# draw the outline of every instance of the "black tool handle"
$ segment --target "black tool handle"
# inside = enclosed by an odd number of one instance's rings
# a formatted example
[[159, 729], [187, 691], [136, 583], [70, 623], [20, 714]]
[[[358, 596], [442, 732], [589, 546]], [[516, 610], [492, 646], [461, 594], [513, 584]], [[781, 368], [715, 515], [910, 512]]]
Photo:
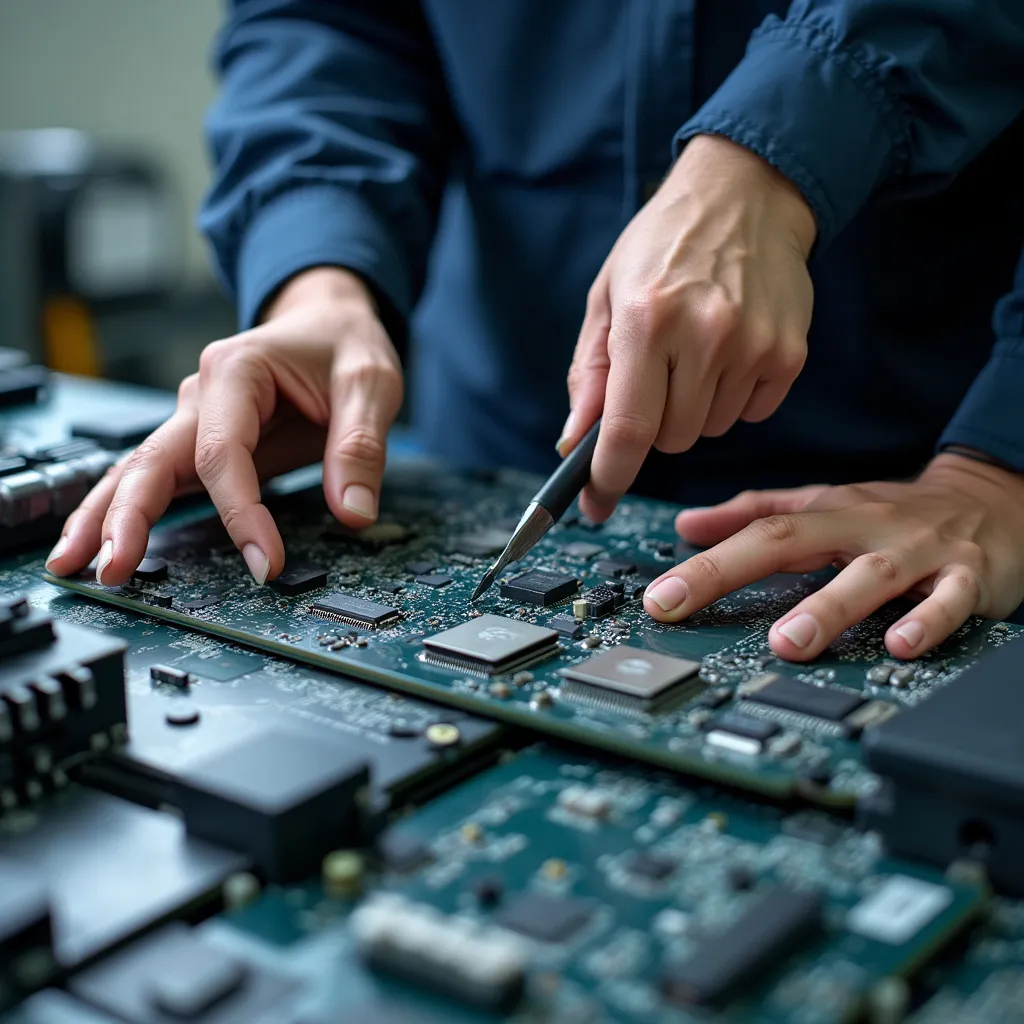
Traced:
[[547, 510], [556, 522], [558, 521], [589, 480], [593, 453], [597, 442], [601, 419], [599, 418], [536, 494], [533, 500]]

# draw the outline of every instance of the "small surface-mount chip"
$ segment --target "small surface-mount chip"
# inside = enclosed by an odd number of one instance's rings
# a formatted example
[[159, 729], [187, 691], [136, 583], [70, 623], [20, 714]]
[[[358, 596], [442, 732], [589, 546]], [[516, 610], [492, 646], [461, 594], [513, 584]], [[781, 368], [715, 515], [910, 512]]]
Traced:
[[512, 531], [492, 527], [458, 537], [453, 543], [452, 549], [457, 552], [474, 557], [487, 557], [501, 553], [507, 544]]
[[532, 569], [501, 584], [501, 596], [515, 601], [548, 607], [576, 594], [580, 582], [573, 576], [539, 569]]
[[587, 603], [587, 611], [590, 618], [601, 618], [612, 613], [624, 600], [624, 595], [618, 594], [607, 586], [598, 586], [586, 592], [583, 596]]
[[429, 560], [415, 560], [407, 563], [404, 568], [407, 573], [415, 576], [424, 575], [432, 573], [437, 566], [435, 561]]
[[589, 560], [604, 553], [606, 549], [600, 545], [584, 541], [576, 541], [565, 545], [562, 549], [563, 554], [572, 558], [578, 558], [584, 560]]
[[831, 721], [837, 723], [865, 703], [866, 697], [858, 692], [831, 686], [817, 686], [794, 679], [770, 673], [752, 680], [741, 687], [743, 696], [748, 700]]
[[722, 730], [743, 737], [755, 740], [763, 743], [779, 732], [781, 728], [777, 723], [734, 712], [727, 712], [708, 724], [709, 730]]
[[695, 953], [685, 961], [669, 965], [662, 976], [662, 990], [668, 1002], [682, 1006], [693, 1005], [704, 1006], [720, 1004], [741, 993], [742, 989], [768, 968], [782, 961], [821, 927], [823, 904], [820, 894], [779, 887], [769, 891], [730, 926], [720, 933], [702, 941]]
[[555, 630], [491, 614], [485, 614], [423, 640], [425, 662], [475, 674], [488, 676], [513, 671], [550, 655], [558, 650], [558, 634]]
[[592, 909], [590, 904], [582, 900], [533, 892], [528, 892], [511, 899], [495, 913], [492, 919], [499, 926], [540, 942], [556, 944], [566, 942], [579, 932], [592, 918]]
[[452, 582], [452, 577], [441, 574], [423, 574], [415, 577], [415, 583], [436, 589], [443, 588]]
[[148, 582], [160, 582], [168, 578], [168, 565], [164, 559], [153, 557], [144, 557], [132, 574], [133, 579]]
[[195, 599], [187, 601], [181, 603], [180, 608], [190, 612], [195, 612], [214, 607], [222, 603], [224, 599], [223, 595], [219, 594], [211, 594]]
[[333, 593], [309, 605], [309, 612], [319, 617], [356, 626], [375, 629], [385, 627], [397, 621], [401, 614], [399, 609], [368, 600], [344, 594]]
[[90, 439], [106, 450], [119, 451], [139, 445], [165, 421], [166, 415], [155, 416], [150, 410], [131, 414], [121, 413], [116, 416], [77, 421], [71, 425], [71, 433], [73, 437]]
[[188, 672], [172, 666], [154, 665], [150, 669], [150, 678], [153, 683], [168, 685], [187, 690], [191, 681]]
[[274, 579], [269, 582], [269, 586], [277, 592], [285, 596], [296, 596], [327, 585], [327, 571], [316, 567], [297, 567], [292, 569], [287, 569]]
[[593, 572], [599, 575], [612, 578], [628, 575], [636, 571], [636, 567], [635, 563], [623, 560], [607, 559], [594, 562], [591, 568]]
[[678, 865], [673, 858], [646, 850], [636, 850], [628, 854], [624, 863], [626, 871], [631, 875], [649, 882], [660, 882], [665, 880], [674, 873]]
[[622, 645], [596, 655], [581, 663], [562, 670], [561, 674], [565, 680], [562, 689], [567, 695], [596, 698], [610, 701], [628, 710], [646, 710], [669, 696], [678, 697], [693, 696], [693, 686], [678, 686], [691, 679], [696, 686], [704, 686], [696, 677], [701, 663]]
[[572, 615], [565, 614], [561, 614], [553, 617], [548, 624], [551, 628], [556, 630], [559, 634], [573, 640], [577, 639], [584, 635], [585, 629], [582, 623], [575, 619]]

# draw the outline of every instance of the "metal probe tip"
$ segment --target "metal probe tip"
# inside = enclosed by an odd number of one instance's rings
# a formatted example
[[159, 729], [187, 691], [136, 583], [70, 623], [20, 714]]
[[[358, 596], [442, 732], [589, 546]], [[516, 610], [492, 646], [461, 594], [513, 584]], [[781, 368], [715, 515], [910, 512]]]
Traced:
[[498, 575], [506, 566], [521, 559], [551, 527], [554, 521], [550, 513], [534, 500], [527, 508], [504, 550], [482, 579], [472, 595], [470, 603], [474, 602], [491, 586]]
[[475, 602], [481, 595], [491, 587], [497, 575], [499, 568], [497, 563], [489, 569], [475, 589], [471, 598], [471, 603]]

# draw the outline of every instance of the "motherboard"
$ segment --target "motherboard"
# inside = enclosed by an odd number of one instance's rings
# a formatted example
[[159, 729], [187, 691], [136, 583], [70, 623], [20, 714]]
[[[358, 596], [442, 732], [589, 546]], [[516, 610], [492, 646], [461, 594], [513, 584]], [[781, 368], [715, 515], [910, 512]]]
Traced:
[[538, 482], [524, 475], [459, 476], [420, 463], [398, 464], [385, 479], [380, 522], [358, 533], [343, 528], [330, 513], [317, 486], [269, 501], [286, 544], [288, 562], [282, 575], [262, 589], [254, 584], [217, 518], [203, 513], [155, 531], [147, 556], [129, 586], [101, 588], [90, 575], [52, 582], [96, 599], [370, 682], [668, 768], [781, 798], [802, 799], [822, 806], [849, 807], [874, 784], [860, 757], [860, 736], [943, 687], [983, 654], [1015, 638], [1021, 630], [1007, 623], [971, 620], [941, 647], [916, 660], [898, 663], [888, 658], [882, 642], [885, 627], [904, 611], [897, 602], [849, 631], [809, 666], [777, 660], [766, 643], [771, 622], [830, 577], [776, 575], [736, 592], [679, 624], [659, 624], [644, 612], [641, 598], [646, 584], [694, 551], [678, 543], [669, 504], [626, 498], [611, 519], [599, 526], [571, 511], [477, 603], [469, 603], [475, 585], [507, 540]]

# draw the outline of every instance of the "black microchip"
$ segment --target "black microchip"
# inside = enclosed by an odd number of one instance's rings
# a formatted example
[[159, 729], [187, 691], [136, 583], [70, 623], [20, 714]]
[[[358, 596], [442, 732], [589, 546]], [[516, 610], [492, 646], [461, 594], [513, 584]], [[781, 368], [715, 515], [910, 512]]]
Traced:
[[761, 742], [765, 742], [780, 731], [780, 726], [776, 723], [733, 712], [728, 712], [708, 723], [705, 728], [709, 730], [714, 729], [721, 730]]
[[863, 704], [867, 698], [861, 693], [828, 686], [816, 686], [779, 675], [756, 689], [747, 691], [745, 695], [749, 700], [836, 722], [840, 721]]
[[718, 1004], [737, 994], [749, 982], [770, 966], [786, 957], [821, 926], [823, 905], [820, 894], [793, 890], [780, 887], [769, 891], [728, 928], [704, 941], [689, 959], [669, 966], [662, 977], [662, 991], [669, 1002], [682, 1006]]
[[591, 905], [585, 901], [537, 893], [525, 893], [510, 901], [495, 914], [493, 919], [496, 924], [532, 939], [548, 943], [559, 943], [567, 941], [588, 923], [592, 915]]
[[363, 627], [378, 628], [398, 620], [401, 612], [396, 608], [356, 597], [334, 592], [308, 606], [310, 613], [326, 619]]
[[500, 554], [507, 544], [512, 531], [496, 527], [492, 527], [456, 538], [452, 546], [452, 550], [473, 557], [487, 557]]
[[573, 576], [536, 569], [531, 569], [501, 585], [501, 596], [513, 600], [547, 607], [576, 594], [580, 582]]
[[410, 574], [415, 576], [428, 574], [433, 572], [436, 567], [435, 561], [421, 560], [408, 562], [405, 566], [405, 571]]
[[168, 578], [168, 566], [166, 561], [161, 558], [149, 557], [144, 557], [131, 576], [139, 580], [149, 582], [159, 582]]
[[592, 566], [592, 571], [597, 574], [609, 577], [619, 577], [631, 574], [636, 571], [636, 565], [630, 561], [608, 559], [594, 562]]
[[729, 687], [718, 687], [709, 690], [704, 693], [696, 700], [694, 705], [714, 710], [720, 707], [731, 699], [733, 692]]
[[579, 638], [585, 632], [583, 624], [570, 615], [555, 615], [548, 623], [549, 627], [556, 630], [559, 634], [574, 640]]
[[298, 567], [293, 569], [284, 571], [277, 577], [269, 582], [269, 586], [280, 594], [287, 596], [296, 596], [312, 590], [321, 588], [327, 585], [327, 571], [314, 567]]
[[629, 854], [625, 861], [625, 867], [628, 873], [644, 880], [654, 882], [665, 881], [675, 870], [678, 864], [675, 860], [667, 856], [644, 850], [636, 850]]
[[190, 677], [188, 672], [172, 666], [154, 665], [150, 669], [150, 677], [152, 682], [186, 689], [190, 684]]
[[405, 589], [405, 584], [392, 580], [378, 580], [372, 585], [379, 591], [387, 593], [396, 594], [403, 592]]
[[562, 548], [562, 552], [569, 557], [589, 560], [605, 552], [605, 548], [600, 545], [584, 541], [569, 542]]
[[584, 595], [587, 602], [588, 613], [591, 618], [600, 618], [613, 612], [616, 606], [616, 594], [606, 587], [600, 586], [592, 589]]
[[167, 417], [166, 414], [155, 417], [151, 411], [132, 415], [121, 415], [74, 423], [71, 427], [71, 436], [92, 439], [105, 450], [118, 451], [137, 446], [159, 427]]
[[198, 611], [218, 605], [223, 602], [223, 596], [218, 594], [204, 596], [190, 601], [183, 602], [180, 606], [183, 609], [189, 611]]
[[173, 603], [173, 596], [165, 593], [143, 590], [139, 590], [136, 595], [144, 601], [157, 607], [168, 608], [172, 607]]
[[415, 577], [416, 583], [437, 589], [446, 586], [452, 582], [452, 577], [440, 574], [422, 574]]

